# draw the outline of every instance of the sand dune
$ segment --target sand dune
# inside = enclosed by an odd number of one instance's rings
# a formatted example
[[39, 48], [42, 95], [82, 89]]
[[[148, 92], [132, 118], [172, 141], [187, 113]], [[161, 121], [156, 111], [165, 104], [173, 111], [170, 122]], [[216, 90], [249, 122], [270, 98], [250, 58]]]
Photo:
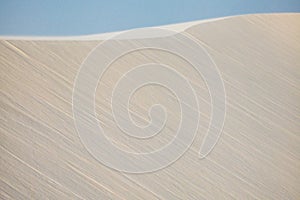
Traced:
[[[185, 76], [195, 90], [199, 105], [200, 119], [196, 137], [191, 146], [180, 158], [166, 168], [153, 172], [137, 174], [121, 172], [110, 168], [97, 161], [88, 151], [80, 139], [74, 121], [74, 115], [72, 106], [74, 86], [81, 65], [93, 48], [113, 34], [64, 38], [25, 38], [3, 37], [0, 41], [1, 96], [0, 151], [0, 177], [1, 199], [300, 199], [300, 54], [300, 14], [289, 14], [271, 14], [236, 16], [203, 22], [194, 22], [166, 27], [192, 37], [206, 49], [218, 68], [223, 81], [226, 94], [226, 116], [221, 136], [213, 150], [203, 159], [199, 159], [199, 151], [208, 130], [212, 111], [210, 93], [204, 79], [199, 76], [189, 61], [168, 52], [155, 49], [144, 49], [126, 54], [112, 63], [99, 82], [95, 97], [97, 118], [109, 141], [124, 151], [135, 152], [148, 152], [161, 148], [174, 138], [180, 119], [180, 107], [175, 95], [163, 87], [152, 85], [136, 91], [130, 102], [129, 109], [135, 122], [142, 127], [150, 123], [148, 112], [152, 105], [159, 103], [165, 107], [168, 118], [162, 131], [154, 137], [146, 139], [137, 139], [125, 134], [117, 127], [112, 115], [111, 102], [112, 90], [124, 73], [136, 66], [148, 63], [162, 63], [171, 67]], [[104, 51], [103, 56], [109, 56], [120, 47], [116, 45]], [[96, 78], [86, 76], [87, 81]], [[84, 90], [81, 97], [85, 96]]]

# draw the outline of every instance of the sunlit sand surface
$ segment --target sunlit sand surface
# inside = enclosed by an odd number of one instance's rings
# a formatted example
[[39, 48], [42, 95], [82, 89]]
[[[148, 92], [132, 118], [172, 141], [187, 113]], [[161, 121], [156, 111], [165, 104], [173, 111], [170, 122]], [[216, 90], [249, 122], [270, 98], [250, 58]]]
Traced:
[[126, 151], [141, 152], [155, 150], [170, 142], [174, 136], [180, 119], [180, 109], [174, 95], [160, 87], [152, 86], [138, 91], [131, 100], [129, 108], [135, 122], [141, 126], [149, 123], [148, 109], [156, 102], [165, 105], [169, 117], [164, 130], [155, 137], [145, 140], [134, 139], [122, 133], [113, 121], [110, 105], [110, 93], [118, 79], [127, 71], [139, 64], [155, 61], [174, 67], [188, 78], [196, 89], [200, 107], [201, 115], [198, 133], [190, 149], [179, 159], [171, 165], [157, 172], [142, 174], [134, 174], [122, 173], [104, 166], [90, 155], [80, 140], [74, 124], [72, 108], [72, 95], [75, 79], [81, 64], [92, 49], [113, 33], [100, 35], [65, 38], [28, 38], [2, 37], [0, 44], [1, 95], [0, 148], [0, 199], [296, 199], [300, 199], [300, 34], [300, 14], [262, 14], [231, 17], [203, 22], [194, 22], [166, 27], [178, 31], [183, 31], [193, 37], [206, 48], [218, 67], [223, 80], [226, 92], [226, 117], [221, 137], [212, 152], [205, 159], [199, 159], [198, 153], [209, 125], [211, 108], [209, 92], [203, 79], [194, 72], [190, 63], [167, 52], [156, 50], [141, 50], [121, 58], [112, 64], [99, 83], [96, 93], [96, 109], [97, 117], [105, 132], [107, 137], [113, 144]]

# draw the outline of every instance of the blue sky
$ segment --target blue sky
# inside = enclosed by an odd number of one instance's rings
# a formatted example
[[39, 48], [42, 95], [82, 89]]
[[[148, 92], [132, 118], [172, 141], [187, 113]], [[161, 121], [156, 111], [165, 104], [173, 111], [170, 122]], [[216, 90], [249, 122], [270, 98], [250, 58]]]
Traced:
[[169, 24], [226, 16], [254, 13], [289, 12], [300, 12], [300, 0], [180, 0], [143, 0], [110, 0], [104, 1], [54, 0], [43, 1], [31, 0], [0, 0], [0, 35], [6, 35], [51, 36], [59, 36], [78, 35], [95, 34], [129, 29], [143, 27]]

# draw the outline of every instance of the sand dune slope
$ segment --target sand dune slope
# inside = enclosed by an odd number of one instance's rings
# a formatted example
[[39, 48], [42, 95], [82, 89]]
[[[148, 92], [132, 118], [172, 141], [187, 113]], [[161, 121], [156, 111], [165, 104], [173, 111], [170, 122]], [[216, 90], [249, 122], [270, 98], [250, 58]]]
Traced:
[[[206, 49], [220, 71], [226, 93], [226, 116], [221, 136], [214, 149], [203, 160], [198, 157], [199, 150], [209, 126], [211, 115], [210, 94], [204, 80], [199, 76], [188, 61], [171, 53], [155, 49], [145, 49], [129, 53], [112, 63], [99, 82], [95, 97], [97, 118], [109, 141], [123, 150], [137, 152], [146, 152], [160, 148], [170, 142], [175, 135], [180, 119], [180, 107], [175, 95], [162, 87], [153, 85], [139, 90], [133, 95], [129, 105], [133, 120], [141, 126], [149, 123], [148, 111], [153, 104], [160, 103], [165, 106], [168, 117], [164, 129], [154, 137], [147, 139], [137, 139], [125, 134], [118, 128], [113, 119], [110, 100], [114, 86], [126, 71], [137, 65], [156, 62], [171, 66], [186, 77], [194, 88], [199, 101], [200, 119], [197, 135], [191, 146], [177, 161], [165, 168], [154, 172], [135, 174], [120, 172], [105, 166], [96, 160], [87, 150], [80, 139], [75, 126], [72, 107], [72, 97], [76, 76], [82, 63], [92, 49], [102, 42], [95, 37], [88, 39], [58, 40], [53, 39], [37, 40], [24, 38], [19, 40], [5, 39], [0, 40], [1, 99], [0, 104], [0, 199], [300, 199], [300, 29], [300, 14], [269, 14], [267, 15], [249, 15], [233, 17], [202, 23], [194, 23], [183, 32], [193, 38]], [[104, 55], [109, 56], [118, 46], [106, 50]]]

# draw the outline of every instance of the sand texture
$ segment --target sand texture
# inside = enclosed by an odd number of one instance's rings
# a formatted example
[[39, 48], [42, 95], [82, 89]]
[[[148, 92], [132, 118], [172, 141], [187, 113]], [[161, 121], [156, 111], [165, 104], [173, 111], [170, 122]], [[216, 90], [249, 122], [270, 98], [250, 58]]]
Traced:
[[[107, 137], [113, 144], [126, 151], [141, 152], [155, 150], [170, 142], [174, 136], [180, 119], [180, 109], [174, 94], [158, 86], [149, 86], [137, 91], [132, 98], [128, 107], [136, 124], [145, 125], [149, 123], [148, 111], [153, 104], [160, 103], [167, 109], [168, 119], [164, 128], [157, 136], [147, 139], [137, 139], [126, 135], [117, 127], [113, 119], [111, 107], [111, 92], [117, 82], [125, 72], [138, 65], [155, 61], [172, 67], [188, 78], [195, 89], [199, 101], [201, 116], [197, 135], [191, 147], [177, 161], [165, 168], [155, 172], [139, 174], [124, 173], [108, 168], [92, 157], [80, 140], [74, 124], [72, 105], [72, 95], [76, 76], [82, 63], [91, 50], [102, 41], [96, 36], [80, 38], [58, 39], [53, 38], [38, 40], [31, 38], [1, 38], [0, 43], [0, 68], [1, 72], [0, 87], [0, 199], [183, 199], [300, 199], [300, 14], [263, 14], [238, 16], [199, 23], [191, 23], [185, 29], [184, 33], [193, 37], [206, 48], [220, 71], [226, 92], [226, 116], [222, 135], [211, 153], [203, 159], [198, 158], [199, 149], [209, 126], [211, 112], [210, 95], [203, 78], [197, 75], [189, 62], [168, 52], [152, 49], [145, 49], [133, 52], [115, 61], [105, 73], [97, 88], [95, 97], [97, 118]], [[115, 49], [111, 48], [106, 51], [107, 56]]]

